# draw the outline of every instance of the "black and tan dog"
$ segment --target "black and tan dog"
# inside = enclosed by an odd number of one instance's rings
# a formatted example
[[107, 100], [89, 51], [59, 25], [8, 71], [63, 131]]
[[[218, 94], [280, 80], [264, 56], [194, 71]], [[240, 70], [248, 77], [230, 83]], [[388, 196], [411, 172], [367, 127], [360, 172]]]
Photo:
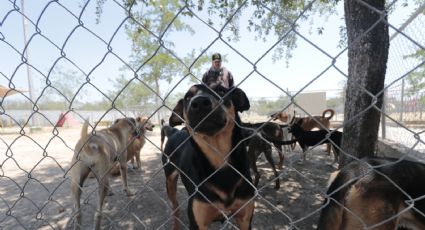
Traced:
[[124, 190], [128, 196], [134, 195], [129, 189], [127, 183], [127, 150], [129, 138], [136, 136], [138, 131], [141, 127], [140, 119], [124, 118], [118, 120], [109, 128], [98, 131], [94, 134], [88, 134], [88, 122], [86, 121], [83, 126], [81, 132], [81, 136], [75, 147], [70, 170], [70, 174], [72, 179], [71, 184], [71, 192], [74, 204], [76, 215], [76, 222], [73, 227], [80, 230], [81, 224], [81, 214], [80, 205], [81, 189], [86, 178], [91, 171], [96, 178], [99, 184], [98, 191], [98, 205], [95, 216], [95, 229], [100, 229], [101, 224], [102, 210], [105, 196], [111, 193], [109, 185], [109, 175], [116, 161], [119, 162]]
[[239, 229], [250, 229], [254, 208], [254, 188], [252, 184], [247, 154], [240, 127], [236, 123], [241, 122], [238, 113], [249, 109], [249, 102], [244, 92], [238, 88], [227, 89], [219, 85], [213, 85], [209, 88], [204, 85], [193, 85], [178, 104], [174, 110], [177, 115], [185, 120], [186, 129], [182, 129], [170, 137], [166, 143], [162, 159], [166, 179], [167, 193], [174, 209], [174, 229], [179, 229], [179, 221], [178, 203], [176, 198], [177, 182], [179, 175], [188, 193], [188, 216], [191, 229], [207, 229], [212, 222], [229, 218], [234, 219]]
[[351, 162], [340, 171], [335, 173], [334, 178], [327, 192], [328, 198], [325, 199], [318, 225], [318, 230], [363, 229], [389, 230], [402, 229], [407, 229], [416, 230], [425, 229], [425, 187], [423, 183], [425, 180], [425, 165], [419, 162], [389, 158], [368, 157], [358, 161]]

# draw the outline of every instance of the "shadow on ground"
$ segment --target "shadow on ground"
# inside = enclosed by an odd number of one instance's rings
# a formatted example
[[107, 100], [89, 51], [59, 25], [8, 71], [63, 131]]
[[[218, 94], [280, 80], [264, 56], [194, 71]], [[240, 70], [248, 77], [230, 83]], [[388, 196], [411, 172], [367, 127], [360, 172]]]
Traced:
[[[274, 189], [274, 176], [267, 163], [260, 158], [258, 165], [262, 175], [258, 189], [259, 195], [256, 199], [256, 207], [253, 219], [253, 229], [315, 229], [323, 199], [323, 194], [330, 173], [334, 170], [329, 165], [332, 161], [332, 157], [325, 154], [324, 147], [320, 146], [309, 153], [307, 161], [303, 164], [298, 164], [299, 150], [286, 154], [284, 167], [280, 172], [281, 186], [279, 190]], [[67, 229], [72, 227], [73, 221], [73, 206], [70, 195], [70, 180], [67, 174], [52, 161], [51, 164], [45, 164], [35, 167], [30, 176], [24, 172], [17, 177], [11, 178], [5, 173], [0, 176], [0, 229]], [[129, 185], [132, 190], [137, 192], [135, 196], [127, 197], [122, 190], [121, 177], [111, 177], [111, 185], [115, 195], [106, 198], [102, 225], [104, 229], [171, 229], [172, 219], [172, 212], [166, 194], [164, 174], [162, 170], [161, 155], [156, 145], [159, 146], [159, 133], [153, 133], [148, 137], [154, 144], [148, 142], [142, 152], [142, 171], [129, 169]], [[92, 228], [97, 199], [97, 183], [95, 179], [88, 179], [84, 185], [82, 197], [83, 229], [88, 229]], [[183, 187], [179, 181], [178, 197], [181, 207], [181, 220], [184, 230], [187, 226], [186, 202], [187, 196]], [[217, 222], [211, 229], [220, 228], [224, 226]]]

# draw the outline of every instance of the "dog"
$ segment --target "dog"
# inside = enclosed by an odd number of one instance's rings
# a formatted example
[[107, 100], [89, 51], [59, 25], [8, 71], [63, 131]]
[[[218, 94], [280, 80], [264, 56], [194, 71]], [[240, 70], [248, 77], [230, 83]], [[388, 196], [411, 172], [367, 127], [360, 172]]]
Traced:
[[[276, 146], [281, 146], [284, 144], [289, 145], [295, 142], [297, 140], [289, 141], [286, 143], [278, 142], [280, 143], [274, 143], [279, 136], [270, 137], [269, 134], [264, 132], [263, 129], [260, 129], [259, 135], [255, 135], [253, 131], [246, 131], [250, 133], [245, 133], [245, 136], [249, 136], [248, 149], [248, 155], [251, 166], [251, 168], [254, 173], [254, 184], [257, 188], [259, 182], [260, 174], [257, 167], [257, 160], [262, 153], [264, 153], [265, 157], [273, 171], [275, 176], [275, 189], [280, 189], [280, 183], [279, 174], [276, 169], [272, 155], [272, 144]], [[247, 123], [242, 123], [245, 124]]]
[[343, 168], [333, 174], [334, 179], [331, 178], [331, 183], [327, 192], [327, 197], [323, 204], [318, 224], [318, 230], [361, 229], [375, 229], [379, 230], [398, 229], [412, 229], [414, 230], [425, 229], [425, 201], [424, 197], [425, 193], [425, 186], [421, 185], [425, 178], [425, 164], [408, 160], [403, 160], [392, 158], [366, 157], [358, 161], [354, 161], [348, 164]]
[[119, 162], [124, 191], [128, 197], [134, 195], [132, 191], [128, 188], [127, 179], [127, 147], [128, 139], [137, 135], [138, 129], [141, 127], [140, 118], [124, 118], [117, 120], [111, 127], [98, 131], [94, 134], [88, 134], [88, 121], [85, 122], [82, 128], [80, 138], [75, 147], [70, 170], [71, 179], [71, 194], [73, 199], [76, 216], [76, 222], [73, 229], [80, 229], [81, 225], [81, 212], [80, 205], [81, 189], [85, 180], [91, 171], [94, 174], [99, 184], [98, 191], [98, 205], [95, 217], [95, 229], [100, 229], [101, 223], [102, 211], [105, 195], [112, 195], [109, 185], [109, 175], [115, 161]]
[[[251, 229], [251, 222], [255, 205], [254, 201], [255, 189], [252, 182], [245, 144], [241, 133], [239, 112], [248, 110], [250, 106], [248, 99], [243, 91], [237, 87], [228, 89], [218, 84], [208, 87], [201, 84], [192, 86], [177, 104], [173, 111], [179, 117], [184, 119], [185, 129], [180, 130], [170, 137], [166, 143], [162, 157], [163, 167], [165, 172], [167, 193], [174, 209], [173, 216], [174, 222], [173, 229], [179, 229], [178, 217], [179, 217], [178, 203], [176, 198], [177, 182], [179, 175], [189, 196], [188, 206], [189, 229], [207, 229], [212, 222], [226, 220], [225, 216], [234, 218], [239, 229]], [[183, 123], [182, 119], [178, 119], [176, 125]]]
[[300, 119], [290, 127], [289, 130], [296, 139], [298, 143], [302, 149], [302, 153], [303, 163], [305, 160], [306, 156], [305, 152], [307, 151], [308, 147], [315, 146], [321, 144], [327, 143], [331, 144], [333, 149], [334, 155], [334, 160], [332, 164], [333, 165], [339, 161], [340, 150], [342, 138], [342, 132], [335, 130], [328, 130], [330, 131], [323, 130], [305, 131], [302, 125], [305, 119]]
[[[307, 131], [314, 130], [312, 129], [316, 128], [320, 130], [329, 130], [330, 128], [330, 119], [334, 116], [335, 112], [333, 109], [327, 109], [323, 111], [322, 116], [313, 116], [301, 118], [299, 117], [295, 117], [295, 109], [293, 115], [284, 111], [278, 112], [271, 115], [274, 121], [275, 120], [279, 120], [284, 123], [296, 123], [301, 119], [303, 120], [302, 125], [303, 123], [302, 128]], [[326, 152], [330, 155], [330, 150], [331, 148], [330, 143], [329, 145], [328, 143]], [[327, 113], [330, 113], [330, 115], [326, 116]], [[296, 146], [293, 146], [293, 150], [294, 148]]]
[[[149, 117], [144, 116], [139, 118], [140, 122], [142, 125], [142, 127], [137, 135], [137, 136], [129, 138], [127, 150], [127, 162], [130, 161], [133, 168], [134, 169], [141, 169], [141, 165], [140, 152], [146, 142], [145, 136], [147, 131], [148, 131], [152, 132], [155, 125], [150, 122]], [[111, 175], [119, 175], [120, 173], [120, 168], [118, 163], [115, 163], [115, 165], [112, 169], [111, 171]]]
[[[290, 145], [296, 142], [296, 140], [288, 141], [284, 138], [284, 129], [287, 129], [287, 126], [271, 122], [250, 123], [242, 122], [242, 127], [248, 131], [244, 131], [244, 137], [249, 138], [248, 147], [248, 154], [251, 166], [254, 173], [254, 185], [257, 186], [259, 182], [260, 174], [257, 167], [257, 160], [261, 153], [264, 153], [265, 157], [273, 171], [275, 176], [275, 189], [279, 189], [280, 185], [279, 174], [276, 169], [272, 155], [272, 148], [271, 144], [273, 144], [278, 151], [279, 159], [278, 168], [282, 170], [283, 166], [284, 156], [282, 150], [282, 146]], [[253, 135], [255, 129], [261, 135]]]
[[166, 125], [164, 120], [162, 118], [161, 121], [161, 134], [160, 132], [161, 140], [161, 145], [160, 143], [161, 152], [163, 151], [163, 147], [165, 139], [165, 137], [169, 138], [171, 136], [180, 130], [177, 130], [179, 129], [173, 127], [169, 125]]
[[[289, 126], [285, 125], [280, 125], [276, 123], [272, 122], [266, 122], [252, 123], [242, 122], [242, 127], [247, 128], [259, 130], [268, 141], [272, 142], [278, 152], [279, 159], [278, 168], [281, 169], [283, 168], [284, 154], [283, 156], [282, 146], [285, 146], [284, 142], [281, 143], [280, 141], [285, 141], [290, 140], [285, 135], [284, 131]], [[262, 152], [266, 153], [268, 150], [260, 147], [266, 147], [266, 145], [261, 144], [257, 146], [249, 144], [249, 146], [254, 148], [258, 148], [260, 153]], [[290, 142], [295, 144], [295, 141]], [[253, 141], [257, 143], [259, 141]], [[267, 155], [266, 158], [267, 160]]]

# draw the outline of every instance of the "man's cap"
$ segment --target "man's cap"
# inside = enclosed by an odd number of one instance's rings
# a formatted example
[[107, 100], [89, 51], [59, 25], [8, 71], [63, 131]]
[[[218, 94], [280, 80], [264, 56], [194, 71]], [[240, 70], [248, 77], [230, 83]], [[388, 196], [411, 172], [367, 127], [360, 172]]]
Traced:
[[213, 61], [216, 60], [220, 60], [221, 62], [221, 54], [217, 53], [216, 53], [212, 55], [212, 59]]

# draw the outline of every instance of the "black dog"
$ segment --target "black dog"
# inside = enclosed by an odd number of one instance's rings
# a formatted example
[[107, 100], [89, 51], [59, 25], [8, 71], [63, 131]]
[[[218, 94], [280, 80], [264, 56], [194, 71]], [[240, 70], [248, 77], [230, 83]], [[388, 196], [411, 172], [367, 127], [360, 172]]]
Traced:
[[160, 131], [161, 137], [161, 146], [160, 144], [161, 151], [163, 150], [163, 146], [165, 139], [166, 136], [168, 138], [173, 135], [179, 131], [178, 129], [170, 126], [171, 125], [166, 125], [164, 120], [162, 118], [161, 121], [161, 133]]
[[308, 147], [315, 146], [321, 144], [329, 143], [332, 144], [334, 155], [334, 160], [332, 165], [339, 161], [340, 149], [342, 137], [342, 132], [334, 130], [330, 130], [328, 131], [324, 130], [310, 131], [306, 131], [302, 128], [302, 124], [303, 120], [300, 119], [290, 127], [289, 131], [296, 139], [302, 149], [303, 153], [303, 161], [305, 161], [306, 156], [305, 152], [307, 151]]
[[425, 165], [421, 163], [407, 160], [402, 160], [391, 158], [366, 157], [360, 161], [355, 161], [348, 164], [339, 172], [335, 172], [335, 176], [327, 192], [327, 197], [324, 202], [324, 206], [319, 219], [318, 230], [361, 229], [425, 229], [425, 186], [422, 184], [425, 179]]
[[[238, 88], [227, 89], [219, 85], [214, 85], [209, 88], [204, 85], [193, 85], [173, 110], [179, 118], [184, 118], [186, 129], [179, 131], [170, 137], [166, 143], [162, 159], [166, 180], [167, 193], [174, 209], [174, 229], [179, 229], [178, 218], [178, 203], [176, 198], [177, 182], [179, 174], [188, 193], [188, 215], [191, 229], [207, 229], [212, 222], [226, 218], [234, 218], [239, 229], [250, 229], [254, 206], [253, 198], [255, 189], [252, 185], [247, 154], [240, 127], [236, 124], [241, 122], [238, 113], [249, 109], [249, 102], [244, 92]], [[170, 122], [170, 125], [182, 123], [182, 119], [176, 119], [176, 123]]]

